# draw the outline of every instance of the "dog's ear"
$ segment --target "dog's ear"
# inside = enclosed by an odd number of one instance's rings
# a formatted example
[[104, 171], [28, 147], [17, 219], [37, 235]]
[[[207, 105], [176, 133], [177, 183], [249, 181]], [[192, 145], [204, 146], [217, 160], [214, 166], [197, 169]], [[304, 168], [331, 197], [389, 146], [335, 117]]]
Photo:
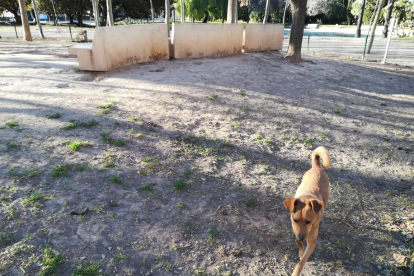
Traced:
[[284, 201], [285, 208], [291, 213], [295, 213], [299, 210], [303, 209], [305, 206], [305, 204], [297, 198], [291, 198]]
[[310, 200], [308, 204], [309, 204], [310, 208], [312, 209], [314, 213], [317, 213], [322, 209], [323, 203], [322, 201], [313, 199], [314, 200]]

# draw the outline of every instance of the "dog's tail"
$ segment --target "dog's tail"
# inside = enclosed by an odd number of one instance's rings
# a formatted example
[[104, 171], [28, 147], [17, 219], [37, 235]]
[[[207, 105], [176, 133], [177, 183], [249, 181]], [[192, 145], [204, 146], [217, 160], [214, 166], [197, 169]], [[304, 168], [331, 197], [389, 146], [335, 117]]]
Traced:
[[331, 164], [331, 160], [329, 155], [327, 151], [324, 147], [320, 146], [321, 147], [316, 148], [313, 153], [312, 156], [312, 168], [316, 168], [314, 167], [320, 168], [320, 158], [324, 159], [323, 160], [322, 166], [325, 168], [329, 168]]

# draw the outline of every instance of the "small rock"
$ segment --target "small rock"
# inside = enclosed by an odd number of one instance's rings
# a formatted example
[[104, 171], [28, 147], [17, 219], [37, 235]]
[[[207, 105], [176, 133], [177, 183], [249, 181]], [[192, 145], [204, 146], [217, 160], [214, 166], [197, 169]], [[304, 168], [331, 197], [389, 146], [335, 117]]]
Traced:
[[84, 215], [88, 213], [89, 209], [90, 208], [87, 208], [82, 211], [81, 212], [73, 211], [68, 214], [72, 215]]
[[19, 198], [15, 200], [12, 202], [12, 205], [16, 204], [22, 201], [22, 198]]
[[403, 148], [402, 147], [398, 147], [397, 150], [403, 150]]
[[387, 106], [387, 104], [386, 103], [382, 103], [379, 105], [383, 106]]
[[377, 266], [379, 270], [382, 270], [382, 267], [379, 265]]
[[403, 245], [399, 246], [399, 249], [405, 249], [405, 247], [406, 246]]
[[396, 253], [393, 253], [393, 257], [396, 262], [401, 264], [405, 262], [406, 256], [404, 256], [400, 254]]
[[63, 83], [61, 84], [57, 84], [56, 87], [59, 88], [65, 88], [69, 87], [69, 84], [65, 83], [67, 84]]
[[375, 224], [376, 220], [375, 218], [371, 218], [369, 221], [369, 223], [373, 224], [374, 222]]

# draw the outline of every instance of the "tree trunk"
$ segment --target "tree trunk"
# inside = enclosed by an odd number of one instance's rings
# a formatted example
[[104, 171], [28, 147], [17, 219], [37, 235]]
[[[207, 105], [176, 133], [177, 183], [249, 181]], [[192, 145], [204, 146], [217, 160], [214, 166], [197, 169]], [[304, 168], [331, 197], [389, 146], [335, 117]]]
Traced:
[[169, 25], [170, 21], [170, 0], [165, 0], [165, 22], [167, 26], [168, 34], [168, 38], [170, 34], [170, 29]]
[[23, 29], [23, 40], [26, 41], [32, 41], [32, 38], [29, 24], [28, 20], [27, 11], [25, 5], [25, 0], [19, 0], [19, 4], [20, 8], [21, 18]]
[[203, 23], [207, 23], [208, 21], [209, 15], [208, 11], [205, 11], [205, 16], [203, 20]]
[[372, 23], [376, 13], [378, 6], [379, 0], [376, 0], [376, 4], [372, 13], [372, 14], [369, 25], [368, 32], [368, 36], [371, 30]]
[[285, 23], [286, 11], [289, 4], [289, 0], [286, 0], [285, 5], [284, 11], [282, 24], [285, 25]]
[[289, 43], [289, 47], [285, 58], [289, 59], [292, 62], [299, 62], [303, 61], [301, 57], [301, 50], [303, 37], [305, 20], [306, 12], [307, 0], [291, 0], [292, 24]]
[[265, 14], [264, 15], [263, 24], [266, 24], [268, 20], [269, 13], [270, 7], [270, 0], [266, 0]]
[[99, 5], [98, 0], [92, 0], [93, 9], [93, 13], [95, 21], [95, 26], [98, 27], [100, 26], [100, 18]]
[[366, 0], [362, 0], [362, 2], [361, 9], [359, 14], [357, 26], [356, 31], [355, 37], [358, 38], [362, 37], [361, 36], [361, 28], [363, 20], [364, 12], [365, 8]]
[[112, 0], [106, 0], [107, 4], [107, 25], [110, 26], [114, 26], [113, 12], [112, 7]]
[[394, 0], [389, 0], [388, 3], [387, 13], [386, 16], [384, 26], [382, 37], [383, 38], [387, 38], [388, 32], [388, 27], [391, 17], [394, 4]]
[[370, 35], [368, 40], [367, 51], [366, 51], [368, 55], [370, 53], [375, 35], [375, 31], [382, 8], [384, 1], [385, 0], [380, 0], [379, 3], [375, 16], [373, 23], [373, 27], [372, 27]]
[[84, 26], [83, 25], [82, 18], [83, 20], [83, 16], [81, 13], [80, 16], [78, 12], [76, 15], [76, 16], [78, 23], [77, 21], [77, 26], [80, 27]]
[[33, 9], [35, 14], [36, 21], [38, 25], [40, 35], [42, 39], [45, 39], [42, 29], [41, 23], [35, 0], [32, 0]]
[[152, 19], [153, 24], [154, 22], [154, 12], [152, 0], [150, 0], [151, 13]]
[[185, 0], [181, 0], [180, 5], [181, 3], [180, 7], [181, 19], [181, 23], [185, 23]]
[[68, 15], [70, 22], [69, 24], [74, 24], [73, 19], [74, 19], [74, 15]]
[[237, 12], [237, 0], [228, 0], [227, 18], [227, 23], [236, 23], [236, 18], [235, 9]]
[[54, 13], [54, 21], [56, 26], [58, 26], [58, 20], [54, 4], [54, 1], [52, 0], [51, 3], [52, 1], [52, 5]]

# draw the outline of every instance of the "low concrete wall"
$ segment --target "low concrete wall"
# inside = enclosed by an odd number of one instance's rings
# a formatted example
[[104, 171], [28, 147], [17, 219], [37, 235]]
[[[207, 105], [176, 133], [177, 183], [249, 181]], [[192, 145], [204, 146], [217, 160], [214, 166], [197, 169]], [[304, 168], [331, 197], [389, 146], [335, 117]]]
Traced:
[[179, 23], [173, 23], [171, 38], [171, 48], [173, 51], [169, 54], [174, 58], [191, 58], [216, 57], [240, 54], [242, 53], [243, 32], [244, 24], [217, 24], [187, 23], [183, 24]]
[[283, 45], [284, 33], [284, 26], [281, 24], [245, 24], [244, 43], [244, 52], [266, 51], [269, 50], [282, 50]]
[[162, 59], [168, 59], [169, 55], [167, 27], [165, 24], [146, 24], [144, 25], [116, 26], [110, 27], [100, 27], [95, 29], [94, 40], [92, 46], [88, 45], [82, 46], [81, 45], [69, 48], [69, 52], [78, 55], [80, 70], [106, 71], [132, 64], [145, 62]]

